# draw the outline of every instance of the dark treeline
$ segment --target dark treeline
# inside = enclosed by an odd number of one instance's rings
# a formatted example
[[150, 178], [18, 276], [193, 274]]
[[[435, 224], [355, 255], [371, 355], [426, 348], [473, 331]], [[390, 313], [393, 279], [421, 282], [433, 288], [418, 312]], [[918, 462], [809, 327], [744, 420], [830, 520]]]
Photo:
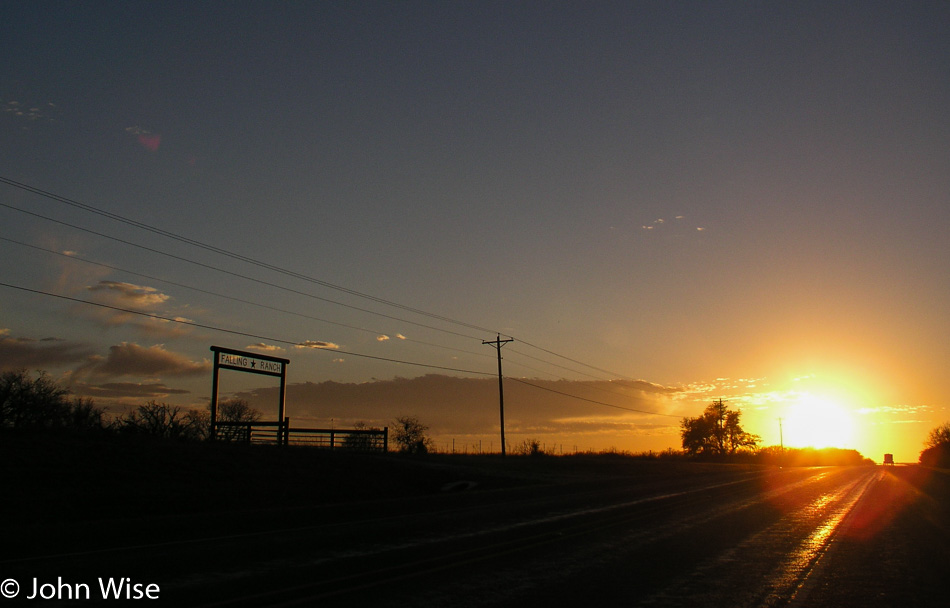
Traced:
[[925, 444], [925, 449], [920, 456], [920, 463], [927, 466], [942, 468], [950, 468], [950, 421], [936, 428], [931, 431]]
[[[210, 426], [210, 414], [208, 410], [196, 409], [185, 410], [181, 407], [154, 401], [149, 401], [122, 414], [112, 415], [89, 399], [71, 396], [70, 391], [57, 383], [44, 372], [32, 374], [23, 369], [0, 373], [0, 430], [31, 432], [63, 432], [87, 434], [147, 435], [166, 439], [199, 440], [208, 438]], [[249, 423], [259, 420], [260, 414], [242, 400], [220, 402], [218, 412], [218, 420]]]
[[[97, 435], [140, 435], [172, 440], [204, 440], [209, 436], [210, 415], [207, 409], [186, 409], [164, 403], [149, 401], [122, 414], [112, 415], [91, 400], [73, 396], [44, 372], [30, 373], [24, 369], [0, 373], [0, 431], [53, 431]], [[832, 448], [819, 449], [805, 448], [756, 447], [759, 438], [742, 430], [737, 412], [729, 411], [720, 401], [712, 404], [702, 416], [682, 421], [683, 450], [641, 453], [611, 452], [619, 456], [649, 459], [668, 459], [776, 466], [846, 466], [874, 464], [855, 450]], [[923, 465], [950, 467], [950, 423], [934, 430], [920, 459]], [[260, 414], [241, 399], [219, 403], [218, 420], [249, 423], [260, 420]], [[414, 418], [405, 417], [396, 422], [411, 421], [414, 434], [407, 434], [408, 439], [402, 442], [398, 424], [394, 438], [398, 450], [424, 453], [430, 450], [406, 448], [402, 445], [431, 447], [425, 434], [426, 426]], [[529, 440], [512, 455], [540, 456], [545, 454], [537, 440]]]

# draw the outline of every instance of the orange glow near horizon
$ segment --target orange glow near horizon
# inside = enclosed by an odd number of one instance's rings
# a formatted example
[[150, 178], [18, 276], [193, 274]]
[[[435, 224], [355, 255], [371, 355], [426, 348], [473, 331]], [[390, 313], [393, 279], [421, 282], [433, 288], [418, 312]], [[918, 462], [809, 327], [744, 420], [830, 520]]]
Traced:
[[783, 419], [783, 428], [784, 442], [787, 447], [840, 448], [854, 448], [855, 421], [847, 408], [832, 397], [811, 393], [802, 393], [796, 402], [790, 404]]

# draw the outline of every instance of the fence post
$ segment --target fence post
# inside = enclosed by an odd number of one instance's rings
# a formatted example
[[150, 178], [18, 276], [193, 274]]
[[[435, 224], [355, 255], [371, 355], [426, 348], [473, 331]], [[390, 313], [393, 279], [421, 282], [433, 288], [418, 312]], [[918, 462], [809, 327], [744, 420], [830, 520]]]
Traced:
[[289, 446], [290, 426], [290, 418], [285, 416], [283, 424], [283, 445]]
[[383, 432], [383, 453], [388, 452], [388, 427], [384, 427]]

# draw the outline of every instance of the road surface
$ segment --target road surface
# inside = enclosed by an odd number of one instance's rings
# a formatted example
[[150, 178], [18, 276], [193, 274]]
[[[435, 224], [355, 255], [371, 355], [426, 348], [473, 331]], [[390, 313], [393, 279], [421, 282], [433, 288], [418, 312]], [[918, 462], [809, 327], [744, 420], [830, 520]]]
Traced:
[[75, 540], [58, 553], [20, 543], [16, 553], [0, 561], [0, 578], [17, 580], [24, 596], [37, 584], [49, 583], [46, 591], [87, 593], [90, 603], [102, 598], [96, 583], [100, 577], [127, 577], [127, 584], [157, 584], [159, 603], [178, 606], [749, 606], [848, 606], [945, 605], [947, 586], [944, 567], [932, 563], [949, 555], [945, 495], [923, 501], [918, 467], [832, 467], [814, 468], [729, 470], [697, 476], [642, 480], [620, 477], [484, 489], [462, 480], [431, 496], [260, 512], [233, 511], [207, 524], [186, 526], [145, 520], [107, 547]]

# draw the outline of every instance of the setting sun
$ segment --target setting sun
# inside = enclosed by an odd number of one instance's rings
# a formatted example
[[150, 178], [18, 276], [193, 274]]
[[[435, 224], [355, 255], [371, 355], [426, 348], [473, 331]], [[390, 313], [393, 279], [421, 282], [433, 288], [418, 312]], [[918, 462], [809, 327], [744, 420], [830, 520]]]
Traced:
[[854, 424], [850, 415], [844, 407], [834, 400], [824, 396], [804, 392], [796, 402], [790, 404], [783, 419], [783, 437], [786, 446], [824, 448], [831, 447], [848, 448], [852, 447]]

